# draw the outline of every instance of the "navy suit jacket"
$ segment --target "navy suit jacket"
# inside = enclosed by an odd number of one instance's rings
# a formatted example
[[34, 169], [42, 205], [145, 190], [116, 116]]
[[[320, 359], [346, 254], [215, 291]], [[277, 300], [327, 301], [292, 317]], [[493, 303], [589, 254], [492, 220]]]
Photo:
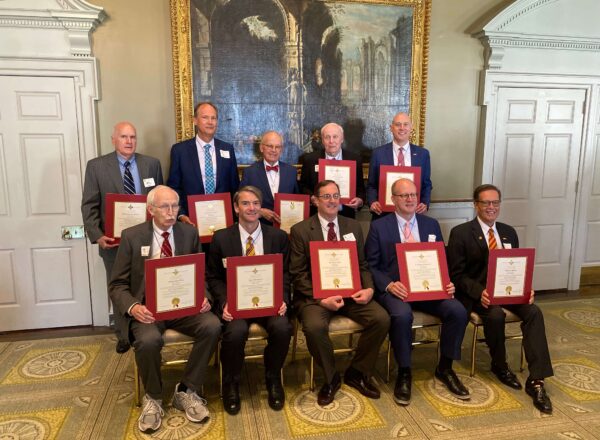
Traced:
[[[394, 165], [393, 146], [391, 142], [375, 149], [372, 154], [369, 168], [369, 172], [366, 191], [367, 195], [367, 203], [369, 207], [373, 202], [378, 200], [379, 180], [380, 175], [379, 171], [380, 165]], [[417, 166], [421, 168], [421, 180], [420, 201], [429, 207], [431, 198], [432, 184], [430, 177], [431, 170], [429, 150], [413, 144], [410, 144], [411, 158], [411, 166]]]
[[[263, 195], [262, 207], [272, 210], [274, 209], [274, 198], [270, 188], [263, 160], [259, 160], [244, 170], [240, 186], [251, 185], [260, 189]], [[297, 171], [295, 167], [286, 163], [279, 161], [279, 186], [277, 192], [291, 194], [299, 194], [299, 188], [297, 178]]]
[[[179, 215], [188, 215], [187, 200], [188, 195], [200, 195], [205, 193], [196, 144], [196, 137], [173, 145], [171, 151], [171, 160], [169, 176], [166, 184], [179, 194], [181, 207]], [[239, 186], [239, 178], [235, 153], [232, 145], [215, 138], [214, 140], [217, 166], [215, 193], [229, 192], [233, 197]]]
[[[396, 244], [401, 242], [400, 234], [396, 215], [392, 214], [383, 217], [372, 222], [370, 227], [365, 246], [366, 257], [372, 274], [377, 293], [383, 293], [388, 285], [392, 282], [399, 281], [400, 279], [396, 249]], [[419, 236], [421, 241], [427, 241], [429, 235], [435, 235], [437, 241], [443, 241], [441, 230], [438, 222], [434, 219], [420, 214], [416, 214]]]

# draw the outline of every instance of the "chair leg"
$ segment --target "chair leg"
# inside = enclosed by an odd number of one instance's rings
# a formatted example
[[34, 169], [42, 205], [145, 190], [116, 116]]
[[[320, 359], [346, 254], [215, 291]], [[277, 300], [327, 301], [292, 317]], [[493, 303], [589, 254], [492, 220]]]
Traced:
[[310, 390], [311, 392], [314, 391], [315, 387], [314, 376], [314, 359], [311, 354], [310, 359]]
[[387, 367], [386, 372], [387, 370], [386, 379], [386, 383], [390, 383], [391, 357], [391, 353], [392, 349], [391, 342], [388, 337], [387, 352]]
[[524, 347], [522, 342], [521, 345], [521, 353], [520, 368], [520, 372], [523, 372], [525, 368], [525, 360]]
[[292, 362], [294, 362], [296, 358], [296, 354], [298, 335], [298, 330], [299, 324], [298, 319], [294, 319], [293, 339], [292, 344]]
[[475, 368], [476, 346], [477, 341], [478, 329], [479, 325], [473, 324], [473, 335], [472, 342], [471, 361], [471, 365], [470, 376], [472, 377], [474, 376]]
[[[223, 375], [222, 364], [220, 359], [217, 354], [216, 354], [218, 362], [219, 370], [219, 396], [222, 397], [223, 393]], [[219, 353], [220, 351], [221, 345], [221, 341], [219, 340], [217, 344], [216, 353]]]
[[137, 407], [141, 407], [141, 390], [139, 373], [137, 364], [134, 357], [134, 383], [135, 389], [134, 402]]

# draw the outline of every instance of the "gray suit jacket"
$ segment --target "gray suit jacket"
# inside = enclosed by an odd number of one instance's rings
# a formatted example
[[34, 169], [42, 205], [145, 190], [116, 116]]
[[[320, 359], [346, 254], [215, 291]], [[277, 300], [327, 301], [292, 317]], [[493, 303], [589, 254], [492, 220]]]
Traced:
[[[128, 335], [131, 317], [126, 313], [134, 303], [145, 303], [145, 260], [150, 257], [141, 255], [141, 246], [151, 246], [153, 239], [153, 226], [151, 220], [124, 230], [121, 237], [121, 241], [113, 268], [109, 285], [109, 295], [116, 308], [115, 313], [119, 313], [126, 317], [124, 321], [124, 326], [121, 330], [123, 335]], [[191, 225], [178, 222], [173, 227], [173, 236], [175, 245], [174, 254], [179, 255], [192, 254], [202, 252], [197, 229]]]
[[[91, 243], [96, 243], [99, 238], [104, 235], [105, 197], [106, 193], [124, 193], [123, 182], [120, 171], [116, 151], [106, 155], [90, 160], [86, 167], [85, 177], [81, 209], [86, 233]], [[163, 177], [160, 162], [155, 158], [136, 153], [135, 158], [140, 177], [142, 194], [147, 194], [153, 187], [145, 187], [142, 179], [153, 178], [156, 185], [163, 184]], [[101, 256], [104, 250], [100, 248]]]
[[[290, 237], [291, 244], [289, 272], [294, 290], [294, 302], [296, 307], [301, 306], [296, 302], [314, 303], [313, 294], [309, 241], [325, 241], [317, 213], [309, 218], [293, 226]], [[358, 221], [342, 216], [337, 216], [341, 240], [344, 240], [343, 236], [350, 233], [354, 235], [357, 243], [358, 257], [362, 288], [374, 288], [373, 282], [364, 251], [364, 239], [361, 227]]]

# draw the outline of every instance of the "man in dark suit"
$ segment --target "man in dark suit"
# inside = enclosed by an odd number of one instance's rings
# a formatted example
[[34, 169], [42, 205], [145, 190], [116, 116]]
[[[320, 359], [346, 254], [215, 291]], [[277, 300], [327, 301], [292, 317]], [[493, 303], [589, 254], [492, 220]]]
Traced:
[[[302, 193], [312, 195], [319, 180], [318, 177], [319, 172], [318, 167], [319, 159], [338, 160], [351, 160], [356, 162], [356, 197], [346, 204], [341, 207], [340, 214], [346, 217], [355, 218], [357, 212], [363, 205], [365, 198], [365, 193], [362, 160], [359, 155], [348, 150], [342, 150], [342, 145], [344, 141], [343, 127], [335, 123], [328, 123], [323, 126], [321, 130], [321, 138], [324, 149], [311, 152], [300, 157], [301, 168], [300, 189]], [[311, 215], [317, 211], [313, 208], [311, 211]]]
[[[511, 226], [495, 221], [500, 213], [501, 191], [493, 185], [485, 184], [474, 189], [473, 199], [477, 217], [471, 221], [452, 228], [448, 245], [448, 255], [450, 275], [456, 286], [456, 296], [465, 306], [468, 312], [474, 311], [480, 315], [483, 322], [485, 336], [490, 352], [492, 364], [491, 369], [501, 382], [515, 389], [521, 389], [522, 386], [517, 377], [509, 368], [506, 359], [505, 336], [505, 315], [501, 306], [490, 305], [490, 298], [486, 289], [489, 249], [502, 248], [519, 248], [518, 234]], [[525, 391], [533, 398], [534, 406], [543, 413], [552, 413], [552, 404], [544, 389], [544, 379], [553, 375], [552, 367], [545, 332], [544, 318], [541, 311], [533, 302], [535, 294], [532, 290], [529, 304], [509, 305], [502, 306], [514, 313], [522, 319], [523, 346], [529, 369], [529, 376], [526, 381]]]
[[[338, 216], [339, 200], [339, 186], [331, 180], [323, 180], [316, 185], [313, 200], [317, 207], [318, 213], [292, 227], [290, 237], [291, 243], [290, 274], [294, 288], [294, 305], [300, 319], [310, 353], [324, 370], [325, 382], [319, 391], [317, 402], [323, 407], [333, 402], [335, 394], [341, 385], [340, 374], [336, 371], [332, 340], [329, 336], [329, 323], [334, 314], [344, 315], [362, 325], [364, 329], [360, 336], [353, 360], [344, 375], [344, 382], [369, 398], [377, 399], [381, 394], [371, 380], [379, 349], [385, 338], [390, 324], [389, 315], [377, 302], [373, 301], [373, 283], [364, 252], [364, 241], [361, 226], [356, 220]], [[351, 298], [345, 298], [334, 296], [324, 299], [313, 298], [312, 274], [309, 242], [314, 241], [340, 241], [356, 241], [362, 288], [353, 294]]]
[[[251, 186], [243, 186], [235, 195], [233, 200], [234, 208], [239, 218], [239, 223], [215, 233], [212, 240], [208, 261], [207, 280], [210, 291], [214, 296], [222, 315], [224, 326], [221, 347], [221, 357], [223, 372], [223, 390], [222, 394], [224, 407], [229, 414], [236, 415], [240, 409], [239, 385], [244, 357], [244, 350], [248, 335], [250, 324], [256, 322], [266, 329], [268, 335], [268, 343], [264, 351], [265, 375], [269, 406], [275, 410], [280, 410], [284, 407], [285, 395], [281, 380], [281, 372], [288, 350], [292, 332], [292, 327], [286, 314], [289, 297], [289, 277], [288, 273], [289, 255], [289, 241], [286, 233], [267, 225], [261, 225], [260, 218], [262, 195], [258, 188]], [[283, 275], [284, 301], [278, 311], [278, 315], [253, 319], [234, 319], [228, 309], [225, 259], [230, 256], [279, 254], [283, 254]]]
[[280, 223], [281, 219], [274, 211], [274, 197], [275, 193], [298, 194], [299, 190], [297, 179], [297, 171], [295, 167], [284, 162], [279, 161], [283, 148], [283, 138], [277, 131], [267, 131], [261, 136], [260, 145], [260, 149], [263, 159], [254, 163], [244, 170], [243, 176], [240, 185], [241, 187], [249, 185], [259, 188], [262, 194], [261, 221], [271, 226], [275, 222]]
[[[81, 207], [84, 224], [87, 235], [91, 243], [99, 245], [99, 253], [104, 263], [108, 283], [110, 279], [112, 267], [114, 263], [118, 245], [113, 238], [106, 236], [104, 232], [105, 214], [105, 197], [107, 193], [130, 194], [146, 194], [154, 187], [163, 183], [163, 178], [160, 162], [155, 158], [136, 153], [137, 141], [136, 129], [130, 122], [121, 122], [115, 125], [111, 138], [115, 151], [106, 155], [90, 160], [86, 167], [83, 194]], [[120, 334], [121, 323], [119, 314], [114, 311], [115, 323], [115, 333], [117, 337], [116, 352], [125, 353], [129, 348], [127, 334]]]
[[239, 186], [239, 179], [236, 159], [233, 146], [214, 137], [218, 124], [218, 111], [215, 105], [209, 102], [200, 102], [194, 109], [194, 124], [197, 129], [196, 137], [173, 145], [171, 151], [171, 162], [167, 185], [175, 190], [180, 197], [181, 209], [178, 219], [186, 223], [190, 223], [187, 201], [187, 195], [207, 194], [228, 192], [233, 196]]
[[[440, 343], [440, 360], [435, 372], [435, 377], [441, 380], [452, 394], [459, 399], [466, 400], [470, 398], [470, 394], [452, 369], [453, 360], [459, 360], [461, 356], [461, 345], [467, 323], [467, 312], [459, 301], [453, 298], [441, 300], [405, 302], [408, 294], [407, 288], [400, 280], [396, 248], [397, 243], [432, 241], [444, 241], [437, 220], [415, 213], [418, 204], [415, 184], [409, 179], [399, 179], [392, 185], [392, 196], [395, 207], [395, 215], [386, 216], [372, 222], [365, 246], [365, 250], [375, 285], [377, 301], [387, 310], [391, 317], [390, 338], [399, 368], [394, 393], [394, 400], [399, 404], [408, 406], [411, 396], [411, 359], [413, 310], [419, 310], [440, 317], [442, 324]], [[451, 283], [444, 288], [449, 295], [454, 295], [455, 286]]]
[[410, 143], [409, 140], [413, 130], [412, 123], [408, 114], [402, 112], [395, 115], [390, 127], [393, 137], [393, 142], [380, 146], [373, 151], [369, 167], [369, 172], [367, 184], [367, 203], [375, 219], [384, 214], [379, 201], [379, 189], [380, 165], [406, 166], [421, 167], [421, 174], [420, 202], [415, 212], [421, 214], [427, 211], [430, 203], [432, 187], [430, 176], [431, 168], [429, 151], [422, 147]]
[[121, 332], [131, 336], [136, 359], [145, 392], [142, 411], [138, 421], [138, 427], [143, 432], [152, 432], [159, 429], [164, 412], [162, 408], [161, 349], [163, 345], [162, 334], [170, 328], [194, 338], [194, 343], [180, 383], [176, 385], [172, 405], [186, 414], [187, 419], [193, 422], [205, 422], [209, 416], [205, 400], [198, 395], [205, 380], [209, 360], [216, 346], [221, 327], [219, 320], [210, 310], [212, 304], [205, 298], [199, 314], [159, 322], [145, 306], [145, 278], [144, 263], [147, 258], [158, 258], [197, 253], [201, 251], [197, 230], [192, 226], [176, 221], [179, 205], [178, 194], [162, 184], [148, 194], [147, 204], [152, 220], [124, 230], [114, 266], [109, 289], [110, 296], [123, 318]]

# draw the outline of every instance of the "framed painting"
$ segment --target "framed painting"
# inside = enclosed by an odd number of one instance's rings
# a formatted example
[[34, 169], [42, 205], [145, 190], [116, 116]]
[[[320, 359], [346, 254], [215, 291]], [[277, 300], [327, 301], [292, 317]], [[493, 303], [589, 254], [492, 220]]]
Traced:
[[345, 147], [369, 158], [370, 150], [390, 141], [389, 126], [394, 115], [402, 111], [410, 114], [415, 130], [411, 141], [422, 145], [424, 140], [429, 27], [431, 0], [253, 0], [216, 1], [212, 0], [170, 0], [171, 13], [176, 130], [178, 140], [194, 137], [193, 105], [201, 101], [211, 101], [220, 109], [217, 137], [234, 145], [238, 164], [249, 164], [258, 158], [257, 139], [265, 130], [276, 130], [284, 134], [285, 148], [280, 159], [295, 164], [299, 156], [318, 147], [320, 127], [328, 122], [337, 122], [344, 127]]

